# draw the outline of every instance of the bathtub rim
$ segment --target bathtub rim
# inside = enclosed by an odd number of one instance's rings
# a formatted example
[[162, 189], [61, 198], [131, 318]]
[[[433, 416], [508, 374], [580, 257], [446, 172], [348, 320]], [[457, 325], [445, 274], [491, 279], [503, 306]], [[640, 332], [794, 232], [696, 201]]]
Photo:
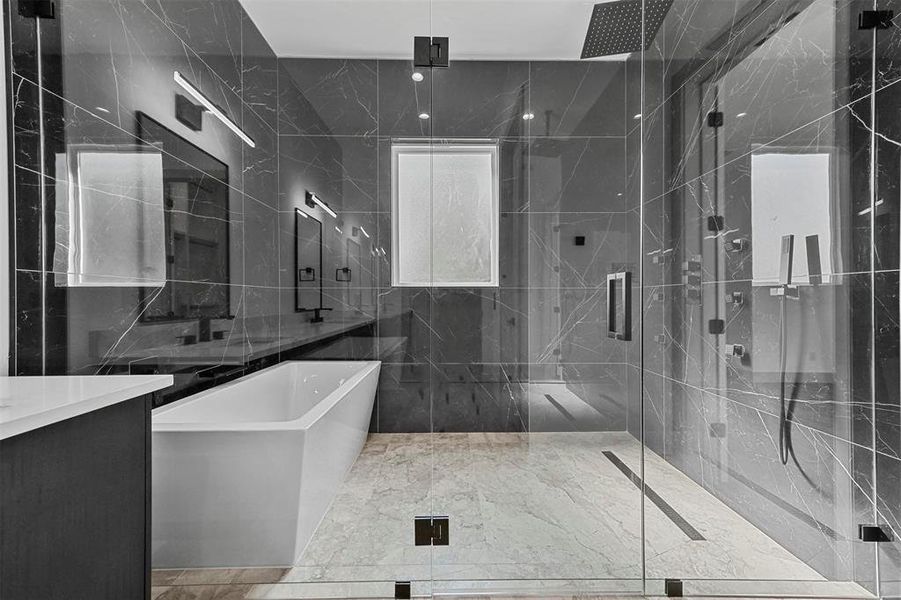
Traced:
[[[380, 369], [382, 361], [314, 361], [292, 360], [279, 363], [229, 382], [197, 393], [151, 411], [151, 433], [184, 432], [209, 432], [303, 431], [310, 428], [324, 416], [352, 389], [358, 385], [373, 372]], [[298, 365], [317, 365], [332, 366], [352, 364], [361, 367], [354, 374], [305, 413], [295, 419], [279, 421], [248, 421], [217, 423], [193, 422], [157, 422], [154, 417], [207, 398], [226, 389], [246, 382], [273, 370]]]

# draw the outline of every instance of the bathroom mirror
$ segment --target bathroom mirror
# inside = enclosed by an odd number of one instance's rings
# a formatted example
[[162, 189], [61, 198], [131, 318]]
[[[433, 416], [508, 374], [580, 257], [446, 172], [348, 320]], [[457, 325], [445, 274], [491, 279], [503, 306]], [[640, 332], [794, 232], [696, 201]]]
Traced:
[[322, 246], [322, 223], [299, 209], [296, 209], [295, 216], [295, 267], [295, 290], [295, 312], [311, 311], [322, 307], [322, 283], [323, 269]]
[[[176, 134], [145, 114], [138, 112], [137, 136], [149, 144], [148, 152], [162, 155], [166, 282], [162, 290], [142, 288], [141, 302], [146, 308], [140, 313], [143, 322], [177, 321], [202, 317], [230, 318], [230, 299], [229, 295], [230, 271], [229, 169], [227, 165]], [[210, 285], [199, 285], [194, 282], [204, 282]]]

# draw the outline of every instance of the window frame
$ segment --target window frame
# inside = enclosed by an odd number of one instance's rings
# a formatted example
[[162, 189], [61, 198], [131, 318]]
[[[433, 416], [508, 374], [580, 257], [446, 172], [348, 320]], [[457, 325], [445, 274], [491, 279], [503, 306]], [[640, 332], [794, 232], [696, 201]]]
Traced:
[[[442, 140], [438, 142], [431, 140], [417, 141], [405, 140], [391, 143], [391, 218], [392, 222], [391, 261], [391, 287], [477, 288], [496, 288], [500, 286], [500, 194], [499, 145], [497, 140]], [[402, 281], [400, 275], [400, 260], [402, 243], [399, 220], [400, 199], [398, 186], [399, 178], [399, 157], [403, 154], [426, 154], [432, 156], [440, 154], [460, 154], [463, 153], [489, 155], [491, 159], [491, 191], [492, 195], [491, 232], [490, 246], [491, 250], [490, 281], [434, 281], [434, 271], [430, 275], [430, 281]]]

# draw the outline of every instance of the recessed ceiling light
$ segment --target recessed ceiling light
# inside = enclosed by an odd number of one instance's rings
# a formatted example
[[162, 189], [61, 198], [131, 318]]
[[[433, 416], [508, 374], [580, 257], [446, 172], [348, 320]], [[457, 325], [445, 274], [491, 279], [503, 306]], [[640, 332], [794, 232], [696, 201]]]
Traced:
[[526, 120], [530, 120], [534, 119], [535, 116], [534, 113], [528, 112], [524, 114], [523, 115], [523, 119]]
[[411, 76], [413, 81], [418, 82], [419, 82], [423, 81], [424, 77], [422, 73], [417, 71], [414, 71]]
[[748, 113], [745, 112], [741, 112], [736, 115], [737, 118], [741, 118], [746, 117]]
[[637, 120], [641, 119], [642, 115], [641, 113], [634, 115], [633, 119]]
[[426, 120], [430, 118], [430, 115], [427, 113], [420, 113], [419, 115], [419, 119]]

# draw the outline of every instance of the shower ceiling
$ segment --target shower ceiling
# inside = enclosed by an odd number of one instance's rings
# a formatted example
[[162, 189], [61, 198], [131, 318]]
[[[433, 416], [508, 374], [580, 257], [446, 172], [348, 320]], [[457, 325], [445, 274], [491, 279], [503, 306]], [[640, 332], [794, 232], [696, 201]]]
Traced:
[[[449, 36], [452, 41], [452, 60], [579, 60], [596, 0], [415, 0], [241, 0], [242, 4], [275, 51], [280, 57], [411, 59], [413, 36]], [[671, 40], [680, 47], [672, 56], [692, 57], [722, 29], [727, 27], [751, 4], [760, 0], [718, 0], [705, 3], [705, 26], [702, 31], [683, 31], [679, 40]], [[677, 19], [698, 9], [697, 0], [675, 0], [669, 17]], [[601, 58], [608, 60], [623, 60], [627, 53]]]

